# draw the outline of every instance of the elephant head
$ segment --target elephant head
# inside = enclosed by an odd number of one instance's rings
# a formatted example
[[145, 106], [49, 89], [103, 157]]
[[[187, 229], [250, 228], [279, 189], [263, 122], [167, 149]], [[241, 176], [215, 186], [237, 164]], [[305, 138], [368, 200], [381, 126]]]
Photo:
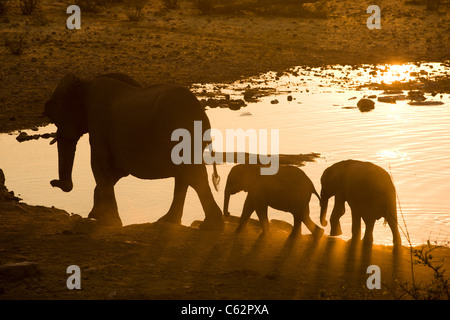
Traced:
[[53, 187], [58, 187], [65, 192], [69, 192], [73, 189], [72, 176], [72, 171], [77, 142], [82, 135], [88, 131], [86, 111], [84, 107], [82, 98], [83, 82], [74, 75], [70, 73], [65, 76], [60, 82], [50, 99], [46, 102], [43, 114], [49, 118], [57, 127], [56, 137], [51, 143], [57, 142], [58, 149], [59, 175], [59, 179], [50, 182]]
[[341, 189], [343, 176], [343, 169], [344, 163], [337, 163], [327, 168], [322, 175], [321, 179], [321, 183], [320, 206], [321, 207], [320, 214], [320, 221], [323, 227], [327, 225], [327, 221], [325, 220], [327, 211], [329, 198], [335, 196], [337, 192]]
[[224, 193], [224, 207], [223, 212], [226, 217], [230, 216], [230, 213], [228, 211], [230, 196], [237, 193], [241, 191], [247, 191], [255, 181], [260, 171], [260, 167], [256, 165], [242, 164], [238, 164], [232, 168], [228, 176]]

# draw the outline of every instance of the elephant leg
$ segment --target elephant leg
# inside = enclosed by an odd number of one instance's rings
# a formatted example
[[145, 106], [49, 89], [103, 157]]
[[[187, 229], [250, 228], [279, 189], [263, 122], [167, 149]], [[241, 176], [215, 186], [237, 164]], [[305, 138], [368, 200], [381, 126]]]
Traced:
[[401, 238], [398, 228], [398, 223], [396, 215], [392, 214], [388, 214], [386, 217], [386, 221], [387, 221], [390, 228], [392, 232], [393, 236], [393, 242], [394, 246], [401, 246], [402, 241]]
[[256, 211], [259, 221], [260, 221], [260, 225], [262, 229], [263, 234], [268, 234], [269, 232], [268, 210], [268, 206], [266, 205], [258, 205], [257, 209], [256, 207]]
[[96, 186], [94, 192], [94, 205], [88, 217], [91, 218], [96, 219], [100, 225], [113, 226], [123, 226], [118, 212], [117, 204], [114, 192], [114, 186], [116, 183], [123, 175], [119, 175], [115, 173], [109, 160], [107, 160], [97, 155], [93, 154], [91, 160], [91, 165], [94, 176], [96, 182]]
[[303, 212], [303, 222], [310, 231], [314, 238], [317, 239], [318, 239], [323, 235], [324, 231], [324, 230], [317, 225], [312, 221], [310, 217], [310, 213], [309, 206], [306, 206], [306, 207]]
[[353, 210], [352, 208], [352, 236], [351, 240], [354, 241], [359, 241], [361, 237], [361, 216], [357, 210]]
[[363, 242], [366, 245], [371, 245], [373, 242], [373, 232], [375, 223], [375, 219], [371, 218], [368, 218], [364, 220], [366, 226]]
[[[100, 191], [103, 189], [100, 187], [96, 186], [94, 190], [94, 202], [93, 207], [91, 211], [88, 216], [89, 216], [89, 218], [97, 219], [102, 216], [102, 211], [103, 213], [104, 209], [102, 209], [102, 205], [105, 201], [101, 199], [104, 198], [103, 194], [104, 192]], [[114, 185], [123, 177], [127, 175], [125, 174], [121, 174], [117, 173], [113, 178], [113, 185]], [[115, 196], [113, 201], [115, 202]], [[106, 198], [108, 197], [106, 194]]]
[[181, 224], [181, 220], [183, 213], [183, 209], [188, 188], [189, 185], [182, 179], [178, 177], [175, 178], [174, 195], [173, 200], [168, 212], [162, 217], [157, 222], [165, 222], [172, 223]]
[[302, 212], [297, 211], [293, 213], [294, 221], [293, 229], [292, 230], [289, 236], [291, 238], [297, 237], [298, 236], [302, 234], [301, 230], [303, 219]]
[[200, 226], [201, 229], [223, 230], [224, 226], [224, 223], [221, 210], [217, 204], [214, 198], [209, 185], [208, 180], [207, 170], [205, 165], [191, 165], [191, 175], [190, 184], [198, 194], [202, 207], [205, 213], [205, 219]]
[[119, 214], [114, 192], [114, 184], [104, 184], [100, 183], [95, 187], [94, 194], [94, 205], [88, 217], [98, 220], [99, 225], [112, 226], [122, 226], [122, 223]]
[[342, 231], [339, 219], [345, 214], [345, 201], [340, 198], [340, 197], [336, 196], [334, 207], [332, 213], [330, 217], [330, 223], [331, 227], [330, 234], [332, 236], [338, 236], [342, 234]]
[[246, 228], [248, 221], [251, 215], [255, 210], [253, 201], [250, 195], [248, 195], [244, 203], [243, 209], [239, 223], [238, 227], [236, 231], [238, 233], [242, 231]]

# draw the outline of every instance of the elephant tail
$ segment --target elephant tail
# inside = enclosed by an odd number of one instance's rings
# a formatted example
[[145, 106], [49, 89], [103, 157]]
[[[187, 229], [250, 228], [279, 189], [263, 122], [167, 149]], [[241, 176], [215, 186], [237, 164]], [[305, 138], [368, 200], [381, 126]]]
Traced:
[[317, 191], [315, 189], [313, 185], [313, 188], [312, 193], [316, 195], [319, 201], [320, 202], [321, 202], [321, 198]]
[[[219, 175], [218, 175], [216, 162], [213, 162], [213, 169], [212, 180], [214, 187], [216, 191], [219, 191], [220, 177]], [[215, 152], [212, 148], [211, 153], [211, 154], [214, 158], [215, 155]]]

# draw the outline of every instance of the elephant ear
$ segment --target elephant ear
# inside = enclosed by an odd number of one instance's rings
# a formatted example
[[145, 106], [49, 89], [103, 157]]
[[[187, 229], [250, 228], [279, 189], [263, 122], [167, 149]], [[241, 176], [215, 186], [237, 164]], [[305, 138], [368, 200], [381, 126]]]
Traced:
[[332, 196], [336, 194], [337, 190], [341, 189], [343, 177], [343, 170], [345, 169], [345, 165], [342, 163], [337, 163], [330, 167], [325, 170], [321, 180], [322, 188], [328, 196]]
[[72, 73], [69, 73], [61, 80], [54, 92], [49, 101], [46, 102], [43, 114], [49, 118], [58, 128], [58, 138], [77, 139], [87, 131], [86, 117], [84, 109], [81, 102], [80, 90], [81, 80]]

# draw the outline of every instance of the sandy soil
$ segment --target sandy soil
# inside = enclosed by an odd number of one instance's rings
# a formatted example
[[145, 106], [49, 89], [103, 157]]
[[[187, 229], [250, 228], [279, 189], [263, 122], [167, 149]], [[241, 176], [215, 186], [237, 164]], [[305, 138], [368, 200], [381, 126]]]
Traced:
[[[330, 4], [328, 19], [261, 17], [249, 14], [241, 16], [206, 16], [186, 7], [182, 10], [166, 11], [155, 5], [147, 5], [144, 19], [138, 22], [130, 22], [121, 6], [113, 6], [95, 14], [82, 14], [82, 30], [72, 31], [65, 29], [65, 5], [43, 0], [42, 10], [49, 23], [43, 27], [33, 19], [20, 15], [18, 8], [13, 7], [7, 17], [0, 17], [0, 132], [6, 132], [45, 124], [49, 121], [40, 115], [44, 105], [59, 79], [69, 70], [84, 78], [107, 72], [126, 72], [143, 84], [170, 82], [185, 85], [210, 82], [229, 82], [268, 71], [281, 71], [296, 65], [354, 64], [420, 61], [442, 61], [450, 58], [449, 10], [446, 6], [437, 12], [425, 12], [423, 6], [405, 6], [402, 1], [378, 1], [382, 10], [382, 30], [368, 30], [366, 25], [368, 1], [337, 1]], [[395, 254], [391, 247], [375, 246], [370, 250], [326, 236], [316, 243], [307, 235], [295, 242], [288, 239], [288, 227], [283, 224], [274, 224], [270, 238], [260, 238], [257, 223], [245, 234], [237, 237], [233, 232], [236, 226], [235, 219], [228, 220], [222, 233], [201, 231], [195, 227], [154, 224], [133, 225], [121, 228], [99, 228], [87, 221], [54, 208], [36, 207], [15, 201], [2, 189], [0, 199], [0, 266], [8, 263], [31, 262], [19, 275], [10, 274], [8, 269], [0, 269], [0, 299], [393, 299], [401, 297], [400, 282], [411, 282], [411, 267], [408, 247]], [[382, 278], [382, 290], [370, 290], [366, 288], [367, 265], [380, 265]], [[81, 268], [83, 290], [67, 290], [67, 267], [74, 264]], [[431, 268], [415, 266], [415, 281], [424, 283], [432, 279]], [[14, 56], [4, 42], [24, 38], [23, 54]], [[433, 250], [435, 262], [442, 258], [448, 271], [450, 248]]]
[[[308, 299], [382, 299], [412, 298], [400, 289], [400, 284], [406, 282], [412, 284], [409, 248], [394, 251], [393, 247], [375, 245], [371, 248], [351, 244], [342, 240], [325, 236], [315, 242], [309, 234], [295, 240], [288, 239], [290, 226], [283, 222], [273, 220], [271, 235], [262, 238], [257, 220], [251, 223], [246, 233], [238, 235], [234, 232], [237, 225], [236, 217], [230, 217], [223, 232], [198, 230], [195, 223], [190, 227], [177, 225], [152, 223], [126, 226], [121, 228], [102, 228], [76, 215], [71, 216], [65, 212], [55, 208], [35, 207], [13, 201], [1, 201], [0, 206], [0, 264], [29, 262], [33, 265], [24, 270], [7, 271], [0, 269], [0, 299], [189, 299], [226, 300], [230, 299], [275, 300]], [[81, 290], [69, 290], [65, 284], [69, 276], [66, 272], [69, 265], [78, 265], [81, 271]], [[367, 269], [369, 265], [378, 265], [381, 271], [381, 289], [367, 289], [366, 282], [369, 276]], [[414, 265], [415, 283], [429, 284], [433, 275], [430, 268]], [[448, 270], [450, 266], [450, 248], [433, 250], [433, 260]]]

